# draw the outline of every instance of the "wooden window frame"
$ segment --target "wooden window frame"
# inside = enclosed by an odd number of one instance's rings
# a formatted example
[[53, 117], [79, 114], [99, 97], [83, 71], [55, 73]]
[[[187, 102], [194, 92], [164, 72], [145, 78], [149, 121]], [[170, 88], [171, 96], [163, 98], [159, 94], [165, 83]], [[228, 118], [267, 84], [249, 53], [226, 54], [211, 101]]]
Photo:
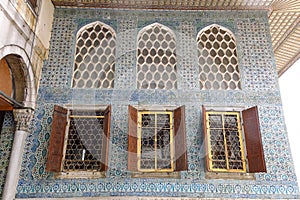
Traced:
[[[164, 173], [184, 171], [188, 169], [187, 158], [186, 141], [185, 118], [185, 107], [183, 106], [174, 109], [174, 107], [170, 108], [171, 107], [165, 108], [161, 107], [153, 108], [155, 107], [148, 108], [142, 107], [136, 108], [130, 105], [128, 107], [128, 166], [128, 170], [133, 172], [150, 173]], [[159, 113], [167, 112], [171, 112], [173, 116], [173, 135], [172, 142], [174, 146], [174, 150], [173, 155], [174, 157], [173, 161], [174, 165], [173, 170], [168, 171], [162, 170], [150, 171], [144, 170], [140, 170], [138, 166], [139, 156], [139, 136], [140, 138], [138, 119], [140, 111], [142, 113], [146, 111], [147, 112], [161, 112]], [[177, 176], [167, 175], [164, 177], [178, 177]], [[135, 177], [140, 177], [139, 175]]]
[[[138, 171], [145, 172], [173, 172], [174, 170], [174, 151], [173, 134], [174, 130], [173, 129], [173, 112], [167, 111], [141, 111], [139, 112], [138, 113], [138, 150], [137, 148], [138, 156]], [[141, 138], [143, 137], [142, 128], [141, 123], [142, 125], [142, 115], [144, 115], [145, 114], [154, 114], [155, 116], [155, 141], [157, 141], [156, 136], [157, 138], [157, 115], [162, 114], [164, 114], [169, 115], [170, 125], [170, 157], [171, 165], [169, 169], [157, 169], [157, 157], [156, 155], [154, 159], [155, 163], [155, 167], [152, 169], [147, 169], [141, 168], [141, 160], [142, 152], [141, 154], [142, 146], [142, 140]], [[154, 146], [155, 150], [154, 148], [155, 153], [157, 151], [156, 147], [157, 145], [156, 143]]]
[[[202, 106], [203, 130], [205, 143], [206, 155], [206, 169], [208, 173], [213, 172], [223, 172], [227, 173], [236, 172], [243, 174], [244, 173], [248, 173], [267, 172], [266, 168], [264, 156], [262, 140], [260, 130], [258, 110], [257, 106], [252, 107], [247, 109], [240, 109], [234, 112], [238, 112], [240, 116], [240, 122], [243, 140], [244, 142], [241, 141], [241, 146], [245, 145], [244, 146], [244, 153], [246, 161], [246, 166], [245, 170], [240, 171], [228, 170], [216, 170], [212, 169], [210, 161], [210, 149], [208, 129], [208, 124], [209, 122], [207, 118], [207, 114], [208, 112], [204, 106]], [[225, 113], [234, 109], [213, 109], [212, 108], [213, 112]]]
[[[108, 158], [110, 130], [111, 110], [111, 106], [95, 106], [91, 107], [87, 106], [69, 106], [63, 107], [56, 105], [54, 107], [52, 127], [49, 144], [48, 157], [46, 168], [47, 171], [54, 172], [55, 178], [98, 178], [105, 177], [105, 173], [108, 168]], [[70, 110], [86, 111], [87, 110], [99, 110], [104, 111], [104, 125], [103, 123], [104, 137], [102, 142], [101, 161], [101, 165], [100, 170], [64, 170], [63, 163], [66, 150], [66, 145], [68, 138], [69, 124], [71, 116], [70, 115]], [[94, 109], [98, 107], [100, 109]]]
[[[211, 151], [208, 151], [208, 163], [209, 171], [220, 172], [246, 172], [246, 164], [244, 147], [243, 142], [243, 138], [241, 126], [240, 114], [241, 113], [232, 111], [233, 112], [223, 111], [210, 111], [206, 112], [206, 114], [207, 120], [210, 114], [215, 115], [221, 116], [222, 120], [222, 129], [224, 140], [224, 145], [226, 164], [227, 169], [215, 168], [214, 167], [213, 168]], [[237, 127], [236, 127], [239, 138], [240, 148], [241, 155], [242, 169], [230, 169], [229, 162], [228, 148], [226, 144], [227, 142], [225, 135], [226, 128], [224, 122], [224, 115], [227, 115], [236, 116], [236, 117], [238, 121]], [[209, 120], [206, 121], [207, 133], [207, 139], [211, 138], [211, 130], [215, 128], [210, 127], [210, 125]], [[212, 149], [211, 143], [209, 141], [208, 144], [208, 150]]]

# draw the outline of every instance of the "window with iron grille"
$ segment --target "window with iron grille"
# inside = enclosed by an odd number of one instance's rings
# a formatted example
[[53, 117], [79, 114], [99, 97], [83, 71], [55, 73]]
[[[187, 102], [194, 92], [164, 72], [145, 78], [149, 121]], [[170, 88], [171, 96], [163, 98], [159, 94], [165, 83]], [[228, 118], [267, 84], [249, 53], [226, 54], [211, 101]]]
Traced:
[[250, 172], [265, 172], [266, 170], [262, 142], [261, 138], [257, 107], [253, 107], [242, 111], [219, 111], [211, 110], [207, 111], [203, 106], [202, 110], [203, 118], [204, 135], [206, 147], [206, 164], [208, 172], [243, 172], [241, 173]]
[[70, 110], [70, 117], [69, 130], [67, 136], [67, 141], [65, 145], [65, 152], [63, 166], [63, 171], [81, 171], [79, 170], [87, 171], [91, 170], [100, 171], [101, 169], [101, 160], [103, 159], [101, 154], [102, 150], [102, 146], [104, 137], [104, 129], [103, 125], [104, 121], [104, 111], [82, 111]]
[[173, 141], [173, 121], [172, 112], [139, 112], [138, 129], [138, 167], [139, 171], [173, 171], [174, 167], [173, 162], [173, 154], [174, 150]]
[[185, 128], [185, 112], [184, 106], [182, 106], [173, 110], [153, 110], [147, 111], [143, 110], [139, 110], [132, 106], [128, 107], [129, 114], [128, 123], [129, 123], [128, 138], [128, 168], [130, 171], [147, 172], [170, 172], [187, 170], [188, 167], [187, 162], [187, 158]]
[[111, 107], [109, 106], [105, 109], [101, 109], [97, 110], [93, 109], [68, 109], [55, 105], [54, 110], [51, 134], [48, 155], [48, 159], [46, 169], [53, 172], [102, 172], [107, 170], [108, 154], [108, 146], [110, 131], [110, 113]]
[[241, 128], [240, 117], [238, 112], [206, 112], [207, 122], [207, 135], [209, 140], [208, 145], [209, 153], [209, 166], [212, 170], [217, 171], [242, 172], [246, 172], [246, 163], [244, 154], [242, 133]]

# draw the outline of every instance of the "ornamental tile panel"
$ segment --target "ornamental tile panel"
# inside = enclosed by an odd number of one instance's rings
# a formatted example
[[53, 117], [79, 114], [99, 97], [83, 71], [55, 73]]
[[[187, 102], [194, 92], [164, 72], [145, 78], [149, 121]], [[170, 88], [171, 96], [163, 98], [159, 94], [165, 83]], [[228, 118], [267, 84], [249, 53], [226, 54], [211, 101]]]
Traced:
[[[229, 198], [299, 198], [299, 191], [289, 145], [286, 128], [284, 122], [281, 102], [268, 25], [267, 13], [263, 11], [143, 11], [139, 10], [131, 11], [125, 10], [56, 8], [54, 20], [48, 60], [44, 64], [36, 109], [30, 127], [31, 133], [27, 136], [19, 183], [17, 189], [17, 198], [56, 198], [79, 197], [100, 197], [104, 198], [109, 196], [152, 197]], [[110, 144], [109, 151], [109, 167], [105, 178], [85, 179], [56, 179], [54, 174], [45, 170], [54, 105], [112, 105]], [[263, 145], [267, 168], [267, 173], [258, 173], [254, 175], [256, 180], [241, 180], [233, 179], [227, 180], [206, 178], [205, 165], [205, 155], [201, 106], [213, 106], [243, 108], [258, 105]], [[131, 172], [127, 171], [128, 125], [128, 108], [129, 104], [137, 106], [170, 106], [177, 107], [185, 105], [188, 170], [180, 173], [180, 179], [166, 178], [131, 178]], [[72, 76], [75, 56], [76, 33], [83, 26], [94, 21], [99, 21], [109, 25], [116, 31], [116, 48], [114, 88], [72, 88]], [[199, 70], [196, 39], [198, 31], [212, 24], [217, 24], [230, 30], [236, 38], [237, 55], [239, 59], [241, 90], [201, 90], [198, 78]], [[138, 89], [137, 84], [137, 39], [138, 33], [142, 28], [156, 22], [168, 27], [174, 32], [177, 40], [176, 47], [177, 58], [176, 62], [178, 87], [169, 90], [153, 89]], [[1, 133], [1, 141], [8, 141], [8, 150], [11, 146], [11, 137]], [[6, 122], [11, 124], [12, 118]]]

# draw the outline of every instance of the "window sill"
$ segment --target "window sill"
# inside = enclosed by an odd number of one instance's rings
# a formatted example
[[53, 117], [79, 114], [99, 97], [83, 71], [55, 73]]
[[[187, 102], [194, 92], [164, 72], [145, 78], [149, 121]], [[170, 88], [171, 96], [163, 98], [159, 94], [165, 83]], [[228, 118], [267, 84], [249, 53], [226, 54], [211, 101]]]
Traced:
[[180, 172], [132, 172], [131, 174], [131, 178], [167, 178], [180, 179]]
[[206, 172], [205, 177], [207, 179], [222, 179], [229, 180], [227, 179], [244, 180], [255, 180], [255, 174], [251, 173], [238, 173], [230, 172], [232, 173], [226, 172]]
[[73, 179], [94, 178], [104, 178], [106, 177], [105, 172], [91, 171], [75, 171], [71, 172], [61, 172], [55, 173], [54, 177], [56, 178], [65, 179]]

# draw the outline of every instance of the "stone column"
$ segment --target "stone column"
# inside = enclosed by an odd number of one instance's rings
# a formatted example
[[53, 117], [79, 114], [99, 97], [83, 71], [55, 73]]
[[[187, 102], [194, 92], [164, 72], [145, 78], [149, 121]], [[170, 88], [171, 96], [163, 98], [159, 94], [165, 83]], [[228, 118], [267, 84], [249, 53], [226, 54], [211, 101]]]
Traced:
[[11, 154], [8, 168], [4, 187], [3, 191], [2, 200], [11, 200], [15, 199], [16, 191], [22, 162], [23, 152], [25, 144], [25, 140], [29, 132], [29, 127], [33, 114], [33, 110], [31, 109], [15, 109], [14, 111], [13, 109], [14, 118], [16, 126]]

